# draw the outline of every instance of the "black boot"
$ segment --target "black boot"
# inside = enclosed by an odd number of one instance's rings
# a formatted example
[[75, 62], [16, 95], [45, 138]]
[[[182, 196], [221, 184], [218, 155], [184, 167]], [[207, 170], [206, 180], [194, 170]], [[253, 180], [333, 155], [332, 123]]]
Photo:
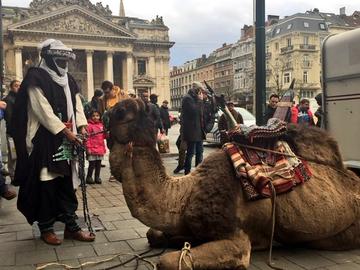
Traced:
[[95, 184], [95, 183], [94, 179], [90, 176], [86, 177], [86, 183], [89, 184]]
[[102, 182], [101, 178], [100, 177], [96, 177], [98, 178], [95, 178], [95, 183], [97, 184], [101, 184]]
[[182, 166], [177, 166], [173, 172], [175, 174], [179, 173], [180, 171], [184, 169], [184, 167]]

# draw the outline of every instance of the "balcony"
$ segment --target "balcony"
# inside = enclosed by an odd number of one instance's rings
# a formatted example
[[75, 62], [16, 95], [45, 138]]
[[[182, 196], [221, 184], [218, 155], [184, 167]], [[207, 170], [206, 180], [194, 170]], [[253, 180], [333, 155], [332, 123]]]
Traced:
[[311, 68], [312, 64], [312, 61], [302, 61], [302, 68], [305, 69]]
[[310, 51], [316, 51], [316, 45], [305, 44], [301, 44], [299, 48], [301, 49], [299, 50]]
[[293, 51], [294, 47], [293, 49], [293, 45], [292, 45], [285, 47], [281, 48], [281, 53], [287, 53]]

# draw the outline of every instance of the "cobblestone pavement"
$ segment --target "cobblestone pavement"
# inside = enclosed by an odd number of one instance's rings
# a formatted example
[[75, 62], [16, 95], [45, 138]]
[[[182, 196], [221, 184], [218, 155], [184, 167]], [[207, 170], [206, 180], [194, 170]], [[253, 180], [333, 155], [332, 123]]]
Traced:
[[[61, 246], [55, 247], [44, 244], [40, 239], [34, 237], [34, 231], [21, 214], [16, 210], [16, 201], [2, 201], [0, 211], [0, 270], [22, 270], [35, 269], [35, 266], [50, 262], [60, 262], [74, 266], [85, 262], [110, 258], [116, 254], [123, 253], [140, 253], [148, 248], [146, 236], [147, 227], [132, 217], [124, 199], [121, 184], [116, 182], [109, 182], [109, 163], [105, 161], [106, 167], [102, 169], [103, 184], [99, 185], [93, 185], [88, 188], [88, 196], [90, 211], [100, 220], [104, 230], [96, 232], [96, 241], [92, 243], [84, 243], [66, 240]], [[275, 265], [284, 269], [298, 270], [303, 269], [334, 270], [360, 270], [360, 250], [337, 252], [318, 251], [312, 250], [277, 247], [274, 250], [273, 259]], [[271, 269], [266, 264], [267, 252], [253, 252], [250, 269]], [[81, 269], [103, 269], [123, 262], [130, 257], [129, 255], [95, 266], [85, 267]], [[163, 160], [169, 175], [176, 166], [177, 162], [173, 155], [166, 155]], [[171, 152], [176, 154], [175, 140], [179, 129], [176, 127], [170, 130]], [[127, 265], [113, 269], [134, 269], [135, 263], [133, 262]], [[139, 269], [152, 269], [150, 266], [140, 263]], [[216, 149], [205, 147], [205, 156]], [[77, 215], [82, 216], [82, 212], [80, 208]], [[60, 267], [52, 267], [51, 269], [64, 269]]]

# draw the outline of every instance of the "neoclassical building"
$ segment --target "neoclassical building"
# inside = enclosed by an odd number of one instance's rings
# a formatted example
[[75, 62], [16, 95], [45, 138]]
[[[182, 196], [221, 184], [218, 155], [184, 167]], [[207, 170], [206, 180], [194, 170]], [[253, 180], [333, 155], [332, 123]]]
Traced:
[[104, 7], [101, 2], [94, 5], [88, 0], [33, 0], [28, 8], [16, 7], [3, 7], [5, 78], [8, 81], [15, 78], [21, 80], [29, 67], [35, 65], [39, 62], [39, 52], [37, 48], [38, 44], [46, 39], [51, 38], [59, 39], [74, 50], [77, 56], [77, 60], [70, 64], [69, 71], [76, 79], [84, 96], [90, 99], [93, 95], [94, 89], [99, 88], [103, 80], [110, 80], [124, 89], [133, 90], [137, 95], [145, 90], [159, 95], [159, 101], [165, 99], [170, 100], [169, 77], [169, 70], [170, 48], [175, 44], [169, 40], [169, 28], [164, 25], [162, 17], [157, 16], [151, 21], [130, 17], [126, 17], [122, 0], [120, 2], [120, 9], [119, 16], [114, 16], [108, 6]]

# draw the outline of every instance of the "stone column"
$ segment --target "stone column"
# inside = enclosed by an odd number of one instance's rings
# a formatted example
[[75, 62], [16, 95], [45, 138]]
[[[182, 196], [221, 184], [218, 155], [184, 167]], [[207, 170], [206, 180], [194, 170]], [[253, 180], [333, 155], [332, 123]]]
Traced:
[[87, 91], [86, 96], [88, 98], [86, 99], [90, 101], [94, 94], [94, 85], [93, 66], [93, 51], [91, 50], [87, 50], [86, 53], [87, 74]]
[[22, 48], [18, 48], [20, 47], [16, 48], [15, 49], [15, 71], [16, 79], [21, 81], [23, 78], [23, 69], [22, 52]]
[[134, 71], [133, 64], [133, 57], [132, 53], [127, 53], [127, 57], [126, 61], [127, 65], [127, 89], [129, 90], [133, 89], [133, 69]]
[[126, 57], [122, 57], [121, 61], [122, 63], [122, 87], [123, 89], [127, 89], [128, 85], [127, 74], [127, 59]]
[[112, 51], [108, 51], [106, 52], [107, 56], [107, 60], [106, 65], [107, 67], [106, 80], [108, 80], [112, 82], [114, 81], [113, 74], [113, 53]]
[[156, 73], [155, 58], [156, 57], [152, 56], [150, 57], [149, 58], [149, 65], [148, 65], [149, 67], [148, 72], [147, 72], [150, 77], [155, 78], [156, 78]]

